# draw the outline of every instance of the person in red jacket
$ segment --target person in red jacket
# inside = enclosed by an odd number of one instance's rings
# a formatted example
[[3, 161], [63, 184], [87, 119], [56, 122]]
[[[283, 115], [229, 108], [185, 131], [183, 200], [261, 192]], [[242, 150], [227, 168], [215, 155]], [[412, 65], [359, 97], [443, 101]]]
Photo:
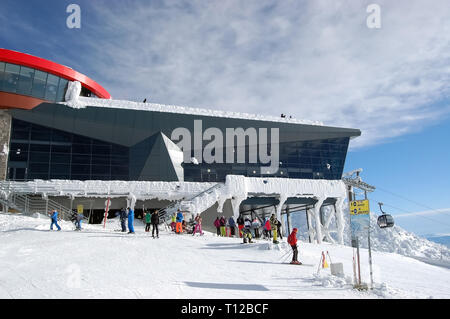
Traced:
[[291, 233], [288, 237], [288, 242], [291, 247], [293, 250], [293, 257], [291, 263], [292, 264], [300, 264], [302, 263], [298, 261], [298, 256], [297, 237], [297, 228], [294, 228]]

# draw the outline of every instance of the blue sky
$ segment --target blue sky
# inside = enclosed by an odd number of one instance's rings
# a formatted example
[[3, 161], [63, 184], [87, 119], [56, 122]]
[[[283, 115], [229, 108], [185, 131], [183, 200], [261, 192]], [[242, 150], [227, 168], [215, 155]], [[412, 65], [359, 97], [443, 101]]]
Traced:
[[[395, 214], [422, 213], [414, 216], [399, 216], [396, 220], [399, 225], [418, 234], [435, 233], [450, 233], [449, 168], [445, 165], [449, 162], [450, 86], [450, 6], [447, 0], [425, 1], [357, 1], [353, 0], [281, 1], [270, 0], [186, 1], [126, 1], [2, 0], [0, 4], [0, 46], [46, 58], [71, 67], [101, 83], [116, 98], [170, 104], [274, 115], [284, 113], [299, 118], [321, 121], [328, 125], [360, 128], [363, 135], [352, 142], [345, 170], [362, 167], [364, 180], [380, 188], [371, 195], [373, 210], [378, 211], [376, 201], [386, 203], [385, 209]], [[381, 29], [369, 29], [366, 23], [367, 15], [366, 8], [372, 2], [381, 6]], [[68, 29], [66, 8], [71, 2], [81, 6], [81, 29]]]

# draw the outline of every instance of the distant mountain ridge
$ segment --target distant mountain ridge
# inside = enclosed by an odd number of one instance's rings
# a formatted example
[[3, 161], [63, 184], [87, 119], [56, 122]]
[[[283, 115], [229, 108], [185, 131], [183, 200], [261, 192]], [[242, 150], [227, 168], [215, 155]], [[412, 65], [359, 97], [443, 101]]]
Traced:
[[450, 248], [450, 235], [445, 235], [432, 234], [428, 235], [424, 235], [423, 237], [427, 238], [426, 239], [436, 243], [444, 245]]

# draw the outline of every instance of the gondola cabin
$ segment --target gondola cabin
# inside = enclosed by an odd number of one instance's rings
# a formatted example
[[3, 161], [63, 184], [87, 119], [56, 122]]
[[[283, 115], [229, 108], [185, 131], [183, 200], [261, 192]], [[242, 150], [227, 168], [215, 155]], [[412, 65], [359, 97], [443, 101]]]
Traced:
[[386, 228], [393, 227], [394, 225], [394, 220], [392, 216], [388, 214], [384, 214], [380, 216], [379, 216], [377, 220], [377, 223], [380, 228]]

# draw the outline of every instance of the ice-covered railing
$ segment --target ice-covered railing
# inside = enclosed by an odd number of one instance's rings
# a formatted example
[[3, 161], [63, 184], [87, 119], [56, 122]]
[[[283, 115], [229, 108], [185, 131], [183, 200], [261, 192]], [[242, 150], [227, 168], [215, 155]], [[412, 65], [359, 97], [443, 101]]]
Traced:
[[145, 103], [123, 100], [104, 99], [85, 97], [80, 96], [61, 103], [74, 108], [99, 107], [111, 108], [128, 109], [159, 112], [186, 114], [205, 116], [229, 118], [253, 120], [288, 123], [293, 124], [298, 124], [323, 126], [323, 123], [319, 121], [315, 121], [291, 118], [257, 114], [226, 111], [180, 106], [168, 105], [153, 103]]
[[26, 182], [1, 181], [0, 184], [3, 184], [10, 192], [26, 194], [45, 194], [49, 196], [95, 197], [125, 197], [132, 194], [141, 200], [146, 199], [180, 200], [194, 196], [214, 186], [216, 183], [177, 182], [161, 182], [139, 181], [108, 181], [92, 180], [88, 181], [66, 180], [35, 180]]

